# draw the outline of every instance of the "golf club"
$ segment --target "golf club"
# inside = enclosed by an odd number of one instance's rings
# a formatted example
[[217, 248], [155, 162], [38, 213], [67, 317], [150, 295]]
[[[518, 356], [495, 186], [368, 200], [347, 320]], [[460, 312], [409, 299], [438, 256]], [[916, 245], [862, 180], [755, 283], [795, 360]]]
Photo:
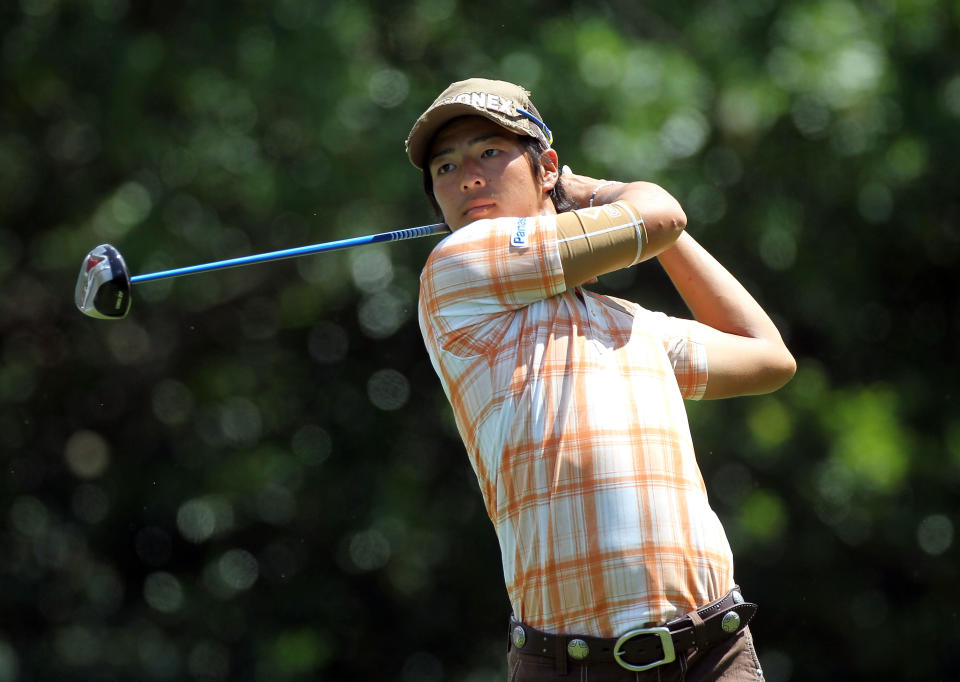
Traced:
[[446, 233], [450, 231], [445, 223], [438, 223], [429, 225], [275, 251], [133, 276], [129, 275], [125, 262], [118, 249], [109, 244], [99, 245], [87, 254], [82, 263], [75, 291], [75, 303], [79, 310], [88, 316], [100, 319], [121, 319], [128, 313], [131, 303], [130, 285], [142, 282], [295, 257], [375, 243], [391, 242]]

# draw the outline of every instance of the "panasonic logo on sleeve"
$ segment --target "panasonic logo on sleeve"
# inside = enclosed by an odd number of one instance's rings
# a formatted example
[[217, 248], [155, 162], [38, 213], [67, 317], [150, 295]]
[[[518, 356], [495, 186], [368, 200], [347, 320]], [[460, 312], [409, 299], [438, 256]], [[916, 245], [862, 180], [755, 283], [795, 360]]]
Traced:
[[517, 227], [511, 238], [510, 243], [512, 247], [524, 248], [528, 247], [528, 233], [526, 227], [527, 217], [520, 217], [517, 222]]

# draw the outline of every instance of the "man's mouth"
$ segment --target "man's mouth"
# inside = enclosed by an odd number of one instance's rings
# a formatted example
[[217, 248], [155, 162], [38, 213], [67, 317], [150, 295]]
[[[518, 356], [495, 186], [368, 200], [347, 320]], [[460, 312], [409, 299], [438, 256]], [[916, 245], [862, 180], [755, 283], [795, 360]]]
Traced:
[[492, 202], [484, 202], [470, 205], [467, 208], [463, 213], [464, 216], [469, 217], [474, 217], [481, 214], [486, 211], [494, 208], [495, 204]]

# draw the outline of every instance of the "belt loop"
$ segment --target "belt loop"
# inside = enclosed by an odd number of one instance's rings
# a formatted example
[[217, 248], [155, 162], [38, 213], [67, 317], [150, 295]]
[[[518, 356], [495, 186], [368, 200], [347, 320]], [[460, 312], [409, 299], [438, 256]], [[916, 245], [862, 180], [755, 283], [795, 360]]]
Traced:
[[699, 650], [705, 642], [705, 627], [704, 622], [697, 611], [694, 610], [687, 614], [693, 626], [694, 634], [694, 646]]

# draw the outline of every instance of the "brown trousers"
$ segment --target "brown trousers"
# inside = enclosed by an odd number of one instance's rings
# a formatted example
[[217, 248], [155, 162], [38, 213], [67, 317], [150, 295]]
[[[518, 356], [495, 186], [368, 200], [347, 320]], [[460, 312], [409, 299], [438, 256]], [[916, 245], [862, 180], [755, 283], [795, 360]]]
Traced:
[[616, 662], [598, 663], [587, 663], [569, 660], [567, 674], [561, 675], [556, 670], [552, 659], [526, 654], [511, 646], [508, 655], [508, 682], [550, 682], [554, 681], [585, 682], [704, 682], [721, 680], [725, 682], [762, 682], [764, 678], [754, 647], [751, 633], [748, 626], [735, 636], [705, 651], [696, 650], [691, 653], [678, 653], [676, 661], [642, 672], [632, 672], [621, 667]]

